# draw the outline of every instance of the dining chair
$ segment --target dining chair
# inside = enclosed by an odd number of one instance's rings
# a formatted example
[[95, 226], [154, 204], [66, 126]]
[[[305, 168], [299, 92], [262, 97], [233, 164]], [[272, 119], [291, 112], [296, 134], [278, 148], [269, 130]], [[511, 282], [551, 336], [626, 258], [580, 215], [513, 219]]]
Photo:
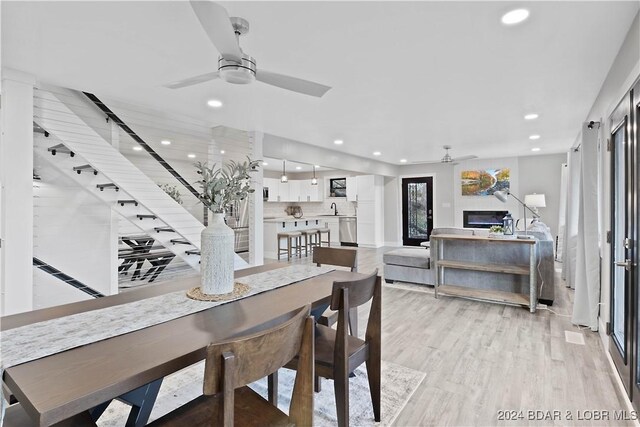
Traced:
[[[203, 395], [149, 424], [153, 426], [221, 426], [230, 427], [234, 425], [249, 426], [282, 425], [311, 426], [313, 421], [314, 335], [314, 320], [309, 314], [310, 306], [308, 305], [288, 315], [284, 321], [275, 319], [278, 323], [274, 326], [269, 325], [268, 329], [221, 343], [208, 345], [206, 352]], [[288, 416], [245, 385], [267, 376], [286, 364], [295, 357], [301, 368], [297, 371]]]
[[[348, 248], [317, 247], [313, 254], [313, 261], [317, 266], [326, 265], [330, 265], [350, 268], [351, 272], [357, 272], [357, 250]], [[328, 310], [328, 304], [312, 310], [312, 313], [319, 323], [327, 326], [331, 326], [337, 322], [338, 315], [337, 312]], [[352, 335], [358, 336], [357, 323], [357, 308], [352, 308], [348, 320], [350, 330]]]
[[[321, 325], [316, 325], [315, 346], [315, 373], [322, 377], [334, 380], [334, 386], [338, 423], [340, 427], [349, 425], [349, 374], [364, 362], [366, 366], [375, 422], [380, 422], [381, 354], [381, 280], [376, 269], [372, 274], [362, 279], [351, 281], [337, 281], [333, 284], [330, 308], [338, 312], [338, 321], [336, 329]], [[364, 340], [348, 334], [347, 327], [348, 313], [350, 308], [363, 305], [372, 300]], [[298, 360], [295, 359], [284, 367], [295, 369], [301, 366]]]

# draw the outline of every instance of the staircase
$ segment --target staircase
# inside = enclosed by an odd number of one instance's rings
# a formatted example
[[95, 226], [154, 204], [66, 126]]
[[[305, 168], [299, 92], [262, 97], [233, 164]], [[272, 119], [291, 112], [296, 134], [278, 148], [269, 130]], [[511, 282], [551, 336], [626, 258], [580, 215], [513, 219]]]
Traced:
[[[56, 93], [44, 90], [37, 90], [34, 101], [34, 122], [49, 135], [45, 138], [37, 138], [35, 142], [35, 152], [38, 157], [54, 166], [72, 180], [116, 211], [144, 233], [149, 235], [192, 267], [199, 271], [200, 234], [204, 226], [186, 210], [169, 196], [107, 141], [90, 123], [105, 119], [95, 108], [88, 105], [87, 100], [81, 93], [65, 89], [56, 89]], [[236, 268], [246, 267], [246, 262], [236, 254]]]
[[105, 296], [105, 295], [88, 286], [39, 259], [33, 256], [33, 266], [53, 276], [75, 288], [95, 298], [100, 298]]

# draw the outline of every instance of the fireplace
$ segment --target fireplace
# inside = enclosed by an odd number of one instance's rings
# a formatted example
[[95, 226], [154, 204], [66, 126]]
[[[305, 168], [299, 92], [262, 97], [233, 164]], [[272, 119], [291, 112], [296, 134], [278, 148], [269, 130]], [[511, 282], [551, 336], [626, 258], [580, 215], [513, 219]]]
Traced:
[[507, 215], [508, 211], [482, 210], [465, 210], [463, 213], [463, 228], [490, 228], [491, 226], [498, 225], [502, 226], [504, 216]]

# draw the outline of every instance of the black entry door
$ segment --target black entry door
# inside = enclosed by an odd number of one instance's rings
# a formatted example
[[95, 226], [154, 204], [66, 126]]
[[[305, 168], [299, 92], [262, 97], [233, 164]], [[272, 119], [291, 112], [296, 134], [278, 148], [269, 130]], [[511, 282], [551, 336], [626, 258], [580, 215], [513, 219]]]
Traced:
[[433, 177], [420, 177], [418, 178], [402, 178], [402, 211], [403, 233], [403, 245], [410, 246], [419, 246], [421, 242], [428, 241], [433, 228]]

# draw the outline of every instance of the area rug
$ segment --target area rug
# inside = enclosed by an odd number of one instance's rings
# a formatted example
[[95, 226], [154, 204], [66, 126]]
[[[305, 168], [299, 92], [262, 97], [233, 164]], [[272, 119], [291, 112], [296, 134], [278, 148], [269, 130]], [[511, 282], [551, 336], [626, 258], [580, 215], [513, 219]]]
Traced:
[[[426, 374], [389, 362], [382, 361], [381, 418], [381, 423], [374, 422], [366, 370], [362, 366], [356, 370], [356, 377], [350, 379], [350, 426], [381, 426], [391, 425], [424, 378]], [[170, 376], [164, 380], [149, 421], [154, 420], [202, 394], [202, 379], [205, 363], [200, 363]], [[315, 394], [314, 426], [337, 426], [335, 402], [333, 388], [333, 381], [322, 379], [322, 392]], [[129, 412], [129, 405], [114, 400], [97, 423], [99, 427], [117, 427], [124, 426]], [[279, 406], [284, 412], [288, 411], [295, 372], [281, 368], [279, 375]], [[266, 397], [267, 381], [263, 379], [250, 386]]]

